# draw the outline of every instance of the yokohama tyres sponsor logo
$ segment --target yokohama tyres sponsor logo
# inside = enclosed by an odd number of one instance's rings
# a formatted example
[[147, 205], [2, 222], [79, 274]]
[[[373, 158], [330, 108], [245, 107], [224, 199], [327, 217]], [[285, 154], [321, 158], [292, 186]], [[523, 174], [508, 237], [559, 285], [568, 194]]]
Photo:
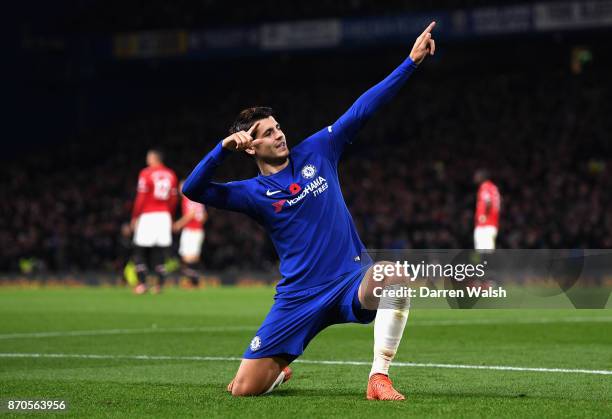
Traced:
[[328, 188], [328, 184], [325, 178], [319, 175], [319, 177], [306, 185], [299, 195], [295, 198], [287, 200], [288, 206], [292, 206], [304, 199], [308, 194], [312, 193], [315, 197], [319, 195]]
[[325, 178], [319, 176], [318, 178], [312, 181], [305, 186], [302, 190], [299, 185], [295, 183], [291, 185], [290, 190], [291, 194], [299, 193], [299, 195], [292, 199], [284, 199], [277, 201], [272, 204], [275, 213], [279, 213], [283, 208], [285, 203], [288, 203], [290, 207], [296, 204], [305, 198], [308, 194], [312, 193], [314, 197], [316, 197], [328, 189], [328, 184]]

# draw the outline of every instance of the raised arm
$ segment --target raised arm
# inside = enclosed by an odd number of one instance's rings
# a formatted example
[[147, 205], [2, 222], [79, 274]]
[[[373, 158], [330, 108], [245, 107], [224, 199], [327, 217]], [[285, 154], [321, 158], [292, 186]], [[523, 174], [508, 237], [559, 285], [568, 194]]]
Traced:
[[350, 142], [367, 120], [379, 109], [393, 98], [404, 84], [417, 66], [422, 62], [427, 55], [433, 55], [435, 51], [435, 43], [431, 36], [431, 31], [435, 25], [433, 21], [417, 39], [408, 58], [387, 77], [360, 96], [353, 104], [329, 129], [337, 143], [338, 155], [345, 143]]
[[243, 182], [235, 182], [223, 183], [211, 182], [216, 169], [223, 161], [230, 151], [240, 151], [258, 144], [262, 140], [253, 140], [251, 135], [258, 124], [254, 124], [249, 130], [236, 132], [217, 144], [215, 148], [204, 157], [184, 182], [182, 190], [183, 194], [193, 201], [200, 202], [214, 207], [252, 214], [253, 210], [250, 198]]

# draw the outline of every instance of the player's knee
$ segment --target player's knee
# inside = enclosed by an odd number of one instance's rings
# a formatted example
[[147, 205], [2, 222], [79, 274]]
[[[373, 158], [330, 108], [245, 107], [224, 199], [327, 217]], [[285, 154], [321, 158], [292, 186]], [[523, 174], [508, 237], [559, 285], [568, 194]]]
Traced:
[[390, 261], [381, 261], [376, 263], [375, 274], [378, 273], [374, 279], [378, 282], [383, 286], [397, 284], [401, 283], [405, 278], [401, 276], [396, 268], [396, 264]]
[[265, 390], [253, 380], [236, 380], [233, 385], [231, 394], [235, 397], [257, 396], [262, 394]]
[[184, 255], [182, 259], [185, 264], [190, 265], [197, 265], [199, 262], [199, 256], [193, 255]]

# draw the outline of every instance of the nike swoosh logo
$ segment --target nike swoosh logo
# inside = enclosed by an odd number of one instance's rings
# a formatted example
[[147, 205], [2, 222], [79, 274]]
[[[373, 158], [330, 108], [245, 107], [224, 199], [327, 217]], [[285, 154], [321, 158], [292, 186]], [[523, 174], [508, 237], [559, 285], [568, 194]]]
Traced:
[[266, 192], [267, 197], [268, 196], [272, 196], [276, 194], [281, 192], [280, 190], [272, 191], [269, 190], [269, 188]]

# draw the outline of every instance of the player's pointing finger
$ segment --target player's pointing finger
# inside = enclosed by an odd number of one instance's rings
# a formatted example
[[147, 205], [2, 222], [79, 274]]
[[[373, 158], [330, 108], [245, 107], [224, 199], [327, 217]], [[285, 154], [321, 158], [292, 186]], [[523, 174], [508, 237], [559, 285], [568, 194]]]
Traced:
[[433, 20], [424, 31], [422, 34], [423, 35], [430, 33], [436, 24], [435, 20], [434, 22]]
[[423, 32], [423, 33], [416, 39], [421, 41], [427, 39], [429, 35], [430, 36], [431, 36], [430, 33], [436, 24], [435, 20], [428, 25], [428, 26]]
[[250, 135], [253, 136], [254, 131], [255, 131], [259, 124], [259, 121], [258, 121], [246, 132]]

